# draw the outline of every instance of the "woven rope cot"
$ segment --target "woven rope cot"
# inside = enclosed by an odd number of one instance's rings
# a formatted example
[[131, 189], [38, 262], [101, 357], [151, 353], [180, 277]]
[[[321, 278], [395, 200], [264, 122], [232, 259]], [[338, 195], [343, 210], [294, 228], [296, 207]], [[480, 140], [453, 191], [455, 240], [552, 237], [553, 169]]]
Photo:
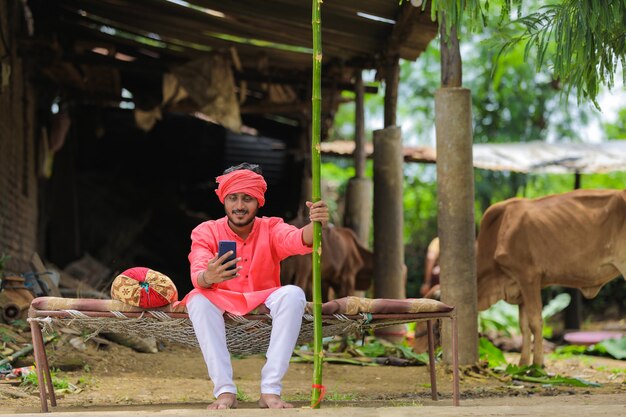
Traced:
[[[192, 347], [199, 347], [191, 322], [188, 318], [173, 318], [167, 313], [155, 311], [135, 317], [123, 312], [111, 311], [111, 317], [95, 317], [76, 310], [62, 310], [63, 317], [43, 317], [31, 318], [30, 322], [35, 322], [42, 328], [43, 332], [49, 334], [64, 327], [88, 332], [87, 339], [102, 333], [123, 333], [146, 337], [154, 337], [159, 340], [176, 343]], [[270, 314], [242, 316], [231, 315], [227, 313], [225, 319], [228, 349], [232, 354], [249, 355], [267, 352], [271, 331], [271, 318]], [[328, 337], [346, 334], [361, 334], [370, 330], [415, 321], [410, 316], [403, 319], [389, 319], [372, 322], [372, 315], [367, 313], [357, 315], [347, 316], [341, 313], [323, 317], [323, 337]], [[313, 340], [313, 315], [304, 314], [298, 344], [304, 344]]]
[[[115, 300], [73, 299], [50, 297], [39, 297], [32, 301], [29, 313], [29, 318], [40, 390], [41, 411], [48, 412], [48, 399], [53, 407], [57, 405], [52, 385], [48, 361], [43, 340], [43, 332], [49, 333], [63, 327], [89, 332], [87, 337], [92, 337], [102, 332], [131, 334], [144, 337], [154, 337], [160, 340], [194, 347], [198, 346], [191, 322], [184, 308], [174, 305], [148, 310], [127, 305]], [[323, 337], [366, 332], [370, 330], [416, 321], [427, 321], [428, 328], [431, 387], [432, 399], [437, 400], [434, 351], [433, 320], [450, 319], [452, 326], [453, 378], [453, 405], [459, 405], [459, 383], [458, 379], [456, 313], [454, 308], [434, 300], [421, 299], [403, 300], [373, 300], [347, 297], [326, 303], [322, 307]], [[225, 313], [226, 334], [229, 351], [233, 354], [248, 355], [266, 352], [271, 332], [272, 320], [269, 314], [261, 312], [242, 316]], [[298, 344], [303, 344], [313, 340], [313, 318], [309, 304], [303, 318]]]

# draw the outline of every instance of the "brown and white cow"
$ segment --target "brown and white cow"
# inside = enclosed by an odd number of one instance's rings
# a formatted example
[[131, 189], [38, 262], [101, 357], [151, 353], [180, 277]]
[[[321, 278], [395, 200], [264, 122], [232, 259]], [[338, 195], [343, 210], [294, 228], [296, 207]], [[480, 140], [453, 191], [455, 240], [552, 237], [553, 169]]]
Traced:
[[577, 190], [572, 192], [533, 199], [514, 198], [493, 205], [484, 213], [477, 241], [477, 278], [478, 310], [484, 310], [500, 299], [519, 306], [522, 347], [520, 365], [530, 364], [531, 335], [533, 339], [533, 364], [543, 366], [542, 307], [541, 288], [556, 285], [580, 289], [586, 298], [594, 298], [603, 285], [620, 275], [626, 276], [626, 190]]
[[[354, 295], [355, 290], [364, 291], [368, 289], [372, 281], [373, 267], [373, 253], [366, 248], [362, 246], [354, 232], [350, 228], [331, 226], [322, 230], [322, 253], [321, 262], [322, 294], [323, 302], [328, 301], [329, 290], [332, 289], [336, 298]], [[281, 262], [281, 283], [297, 285], [304, 289], [308, 299], [311, 299], [312, 270], [310, 254], [290, 257]]]

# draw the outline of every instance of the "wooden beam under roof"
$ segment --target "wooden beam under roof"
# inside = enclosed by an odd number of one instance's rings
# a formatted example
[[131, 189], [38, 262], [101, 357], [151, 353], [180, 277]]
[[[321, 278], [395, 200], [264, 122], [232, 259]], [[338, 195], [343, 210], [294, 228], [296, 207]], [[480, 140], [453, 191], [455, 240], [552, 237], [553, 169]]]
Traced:
[[[73, 54], [67, 54], [62, 61], [70, 62], [76, 64], [84, 64], [109, 67], [131, 72], [148, 73], [162, 73], [169, 72], [171, 66], [158, 59], [149, 60], [145, 58], [134, 61], [123, 61], [110, 56], [93, 53]], [[247, 69], [244, 71], [235, 73], [236, 80], [251, 81], [262, 83], [297, 85], [309, 82], [308, 75], [298, 77], [292, 73], [288, 74], [282, 74], [276, 71], [271, 74], [266, 74], [256, 71]], [[322, 80], [322, 86], [327, 88], [334, 87], [341, 90], [354, 91], [354, 86], [352, 83], [338, 82], [334, 79], [327, 78]], [[365, 92], [369, 94], [377, 94], [379, 88], [373, 85], [369, 85], [364, 87]]]
[[[168, 47], [159, 47], [143, 43], [129, 38], [125, 35], [104, 32], [98, 29], [103, 23], [84, 17], [78, 20], [73, 12], [65, 11], [59, 20], [63, 28], [63, 33], [71, 37], [80, 37], [84, 39], [99, 39], [103, 41], [150, 50], [164, 55], [164, 59], [168, 60], [173, 58], [187, 56], [190, 60], [205, 53], [177, 43], [172, 43], [177, 36], [186, 35], [184, 31], [172, 33], [173, 37], [162, 36], [159, 41]], [[264, 56], [270, 67], [281, 68], [285, 70], [297, 70], [302, 71], [310, 68], [311, 62], [310, 54], [296, 54], [275, 49], [241, 44], [237, 44], [236, 49], [242, 61], [249, 67], [257, 67], [260, 58]], [[347, 67], [362, 68], [370, 68], [375, 67], [375, 62], [360, 57], [350, 60], [344, 61], [343, 65]], [[115, 29], [146, 38], [148, 34], [146, 31], [140, 31], [128, 24]], [[233, 43], [213, 39], [216, 49], [226, 49], [231, 47]], [[187, 38], [190, 41], [203, 42], [207, 39]], [[169, 32], [174, 32], [170, 27]]]
[[[72, 36], [72, 32], [78, 32], [83, 39], [100, 39], [112, 43], [122, 44], [139, 48], [152, 50], [161, 54], [173, 56], [185, 57], [190, 60], [203, 55], [207, 52], [200, 52], [178, 44], [173, 44], [166, 38], [160, 41], [169, 46], [165, 48], [147, 45], [138, 41], [121, 36], [114, 35], [90, 28], [86, 22], [70, 21], [62, 20], [61, 22], [66, 28], [64, 34]], [[273, 49], [261, 48], [255, 46], [243, 45], [237, 45], [236, 48], [241, 59], [251, 66], [255, 66], [258, 61], [263, 57], [270, 62], [272, 67], [288, 69], [301, 69], [309, 68], [311, 63], [311, 59], [310, 55], [304, 54], [295, 54]], [[226, 50], [233, 44], [223, 41], [217, 50]], [[137, 35], [146, 36], [135, 32]], [[177, 50], [172, 49], [175, 45]]]
[[[354, 158], [355, 142], [347, 140], [333, 140], [320, 143], [321, 149], [321, 154], [325, 156], [344, 158]], [[402, 151], [404, 162], [431, 163], [436, 163], [436, 150], [430, 147], [410, 146], [405, 146]], [[370, 159], [372, 158], [374, 151], [373, 144], [369, 142], [364, 144], [365, 148], [366, 157]]]
[[[399, 1], [392, 0], [390, 3], [388, 0], [357, 0], [353, 1], [329, 1], [324, 3], [322, 13], [326, 12], [329, 13], [342, 14], [345, 16], [349, 16], [357, 14], [359, 12], [389, 20], [394, 20], [399, 6]], [[280, 0], [283, 1], [290, 1], [288, 0]]]
[[[193, 45], [219, 50], [235, 47], [247, 72], [264, 61], [267, 68], [276, 68], [286, 71], [293, 69], [302, 72], [311, 68], [311, 54], [305, 49], [300, 52], [276, 49], [271, 45], [257, 42], [257, 40], [302, 47], [310, 46], [310, 7], [306, 4], [289, 0], [242, 0], [235, 2], [216, 0], [197, 0], [192, 4], [225, 13], [224, 18], [162, 0], [144, 0], [140, 2], [127, 0], [58, 0], [57, 10], [64, 10], [63, 21], [89, 27], [101, 37], [100, 27], [108, 25], [123, 31], [148, 37], [154, 32], [167, 47], [163, 54], [184, 56], [193, 59], [206, 53]], [[336, 62], [357, 68], [379, 68], [383, 57], [387, 55], [389, 48], [402, 58], [415, 59], [434, 35], [434, 24], [429, 21], [429, 13], [423, 13], [406, 2], [401, 6], [387, 0], [344, 0], [324, 3], [323, 20], [324, 62]], [[124, 34], [107, 34], [112, 38], [119, 38], [118, 43], [132, 46]], [[359, 11], [390, 20], [385, 22], [368, 19], [358, 15]], [[152, 49], [147, 45], [137, 42], [137, 47]]]
[[[264, 8], [259, 8], [258, 0], [239, 0], [235, 1], [211, 0], [200, 0], [193, 3], [212, 10], [222, 12], [228, 16], [236, 16], [236, 19], [244, 19], [270, 23], [276, 30], [287, 23], [289, 28], [297, 27], [307, 32], [306, 38], [310, 44], [311, 16], [311, 5], [305, 2], [295, 2], [290, 0], [287, 5], [284, 1], [276, 1], [268, 0], [264, 2]], [[374, 38], [379, 31], [389, 30], [390, 24], [378, 21], [370, 21], [365, 24], [364, 18], [357, 15], [356, 10], [352, 9], [347, 12], [338, 12], [331, 7], [331, 1], [323, 4], [322, 27], [323, 37], [327, 35], [331, 36], [339, 34], [362, 34], [367, 33]]]
[[[109, 32], [97, 30], [99, 23], [86, 20], [76, 21], [62, 16], [60, 21], [62, 29], [61, 34], [64, 38], [97, 43], [105, 43], [109, 45], [120, 45], [126, 54], [133, 55], [133, 50], [138, 51], [134, 55], [146, 56], [143, 50], [149, 50], [159, 55], [158, 59], [162, 61], [158, 67], [171, 67], [172, 61], [177, 65], [196, 58], [206, 55], [207, 51], [196, 51], [191, 48], [179, 43], [171, 43], [169, 38], [165, 37], [158, 41], [165, 46], [158, 47], [141, 42], [139, 38], [146, 38], [146, 32], [137, 31], [130, 27], [116, 28], [127, 33], [115, 35]], [[300, 60], [293, 59], [295, 55], [285, 51], [270, 49], [262, 49], [245, 45], [238, 45], [235, 49], [239, 57], [246, 67], [246, 72], [253, 68], [260, 67], [260, 61], [265, 61], [264, 67], [273, 69], [287, 73], [296, 73], [309, 68], [311, 61], [310, 55], [300, 54]], [[220, 48], [216, 48], [215, 52], [229, 53], [231, 46], [229, 42], [223, 42]], [[128, 34], [137, 35], [137, 39], [127, 36]]]
[[436, 22], [432, 22], [430, 15], [430, 3], [424, 11], [420, 7], [414, 7], [407, 0], [402, 7], [387, 43], [386, 51], [389, 56], [397, 55], [404, 59], [414, 61], [424, 51], [428, 44], [437, 34], [438, 26]]
[[[309, 47], [311, 42], [310, 37], [310, 28], [294, 25], [292, 20], [285, 20], [280, 24], [276, 24], [260, 17], [254, 20], [247, 20], [239, 17], [223, 19], [169, 3], [157, 2], [168, 6], [160, 13], [154, 13], [149, 2], [138, 2], [101, 0], [96, 2], [80, 0], [63, 0], [64, 7], [74, 7], [79, 18], [78, 9], [83, 13], [91, 14], [110, 20], [113, 25], [116, 21], [121, 26], [138, 28], [161, 35], [165, 35], [206, 45], [227, 41], [231, 45], [236, 43], [235, 39], [228, 41], [228, 37], [240, 38], [244, 43], [246, 39], [252, 44], [257, 41], [273, 43], [287, 47]], [[328, 55], [341, 56], [359, 54], [367, 55], [383, 46], [380, 39], [367, 31], [368, 27], [362, 25], [361, 31], [355, 33], [345, 30], [338, 30], [326, 37], [324, 50]], [[271, 48], [269, 43], [258, 47]], [[172, 14], [172, 10], [178, 10], [178, 13]]]
[[[242, 56], [252, 57], [255, 53], [273, 57], [270, 65], [285, 68], [296, 66], [301, 69], [311, 68], [310, 52], [281, 51], [273, 49], [271, 44], [260, 44], [255, 40], [307, 48], [311, 45], [310, 28], [310, 8], [308, 4], [291, 0], [246, 0], [232, 1], [212, 0], [194, 0], [193, 5], [224, 13], [223, 17], [163, 0], [59, 0], [46, 7], [48, 11], [63, 9], [73, 12], [74, 16], [63, 18], [79, 20], [91, 13], [109, 20], [114, 27], [117, 21], [120, 28], [131, 32], [140, 29], [145, 32], [158, 34], [162, 37], [217, 48], [236, 46]], [[322, 10], [323, 28], [324, 62], [338, 60], [365, 68], [378, 68], [388, 46], [404, 59], [415, 59], [434, 35], [428, 12], [419, 14], [406, 0], [402, 5], [390, 0], [342, 0], [325, 3]], [[190, 54], [202, 54], [187, 48]]]

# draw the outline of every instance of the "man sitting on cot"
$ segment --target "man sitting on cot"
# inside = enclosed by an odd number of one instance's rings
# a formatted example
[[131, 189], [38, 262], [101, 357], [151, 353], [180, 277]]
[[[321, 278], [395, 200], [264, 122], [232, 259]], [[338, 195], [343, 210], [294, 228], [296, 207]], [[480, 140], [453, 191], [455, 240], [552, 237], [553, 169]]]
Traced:
[[[261, 373], [261, 392], [259, 404], [262, 408], [292, 408], [293, 405], [281, 400], [282, 379], [286, 372], [299, 334], [306, 301], [303, 289], [292, 285], [280, 286], [280, 261], [289, 256], [311, 253], [313, 241], [313, 222], [299, 229], [276, 217], [256, 217], [258, 209], [264, 205], [267, 185], [258, 166], [244, 163], [225, 170], [222, 176], [217, 177], [218, 187], [216, 192], [225, 209], [226, 216], [217, 220], [206, 221], [195, 228], [191, 235], [192, 242], [189, 256], [191, 277], [194, 288], [184, 299], [214, 387], [215, 400], [207, 409], [227, 409], [237, 407], [236, 393], [230, 356], [226, 342], [224, 312], [243, 316], [264, 303], [269, 309], [273, 324], [265, 364]], [[305, 203], [310, 210], [310, 220], [320, 222], [324, 228], [330, 216], [325, 201]], [[221, 239], [235, 241], [237, 258], [227, 261], [232, 250], [218, 257], [218, 243]]]

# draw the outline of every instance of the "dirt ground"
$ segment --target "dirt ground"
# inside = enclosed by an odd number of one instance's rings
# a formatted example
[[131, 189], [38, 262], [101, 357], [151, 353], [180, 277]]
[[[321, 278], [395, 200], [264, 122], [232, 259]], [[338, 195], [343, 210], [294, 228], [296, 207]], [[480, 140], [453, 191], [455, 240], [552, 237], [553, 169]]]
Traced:
[[[91, 344], [83, 351], [76, 350], [68, 343], [59, 343], [47, 349], [52, 368], [71, 361], [78, 370], [70, 371], [58, 371], [57, 375], [79, 387], [74, 393], [60, 394], [58, 411], [105, 410], [125, 411], [166, 405], [181, 408], [203, 408], [212, 399], [210, 382], [199, 350], [175, 345], [164, 346], [158, 354], [138, 353], [131, 349], [114, 343], [102, 350]], [[538, 384], [516, 382], [464, 369], [460, 387], [462, 404], [509, 405], [521, 402], [571, 403], [575, 399], [593, 405], [595, 397], [608, 404], [626, 404], [626, 361], [586, 356], [555, 360], [547, 356], [546, 365], [548, 372], [600, 383], [601, 387], [545, 386]], [[443, 365], [438, 366], [437, 387], [441, 398], [436, 402], [430, 398], [429, 374], [426, 366], [365, 366], [332, 364], [324, 363], [323, 368], [323, 382], [327, 389], [323, 407], [383, 407], [451, 405], [452, 375]], [[265, 358], [257, 356], [233, 360], [234, 372], [240, 392], [245, 398], [240, 404], [240, 408], [257, 408], [259, 376]], [[308, 405], [312, 380], [312, 364], [293, 363], [284, 381], [283, 396], [300, 407]], [[27, 395], [17, 398], [7, 394], [7, 385], [2, 383], [0, 393], [0, 414], [33, 413], [39, 411], [39, 399], [34, 388], [9, 387]], [[507, 354], [507, 359], [515, 364], [518, 358], [516, 354]]]

